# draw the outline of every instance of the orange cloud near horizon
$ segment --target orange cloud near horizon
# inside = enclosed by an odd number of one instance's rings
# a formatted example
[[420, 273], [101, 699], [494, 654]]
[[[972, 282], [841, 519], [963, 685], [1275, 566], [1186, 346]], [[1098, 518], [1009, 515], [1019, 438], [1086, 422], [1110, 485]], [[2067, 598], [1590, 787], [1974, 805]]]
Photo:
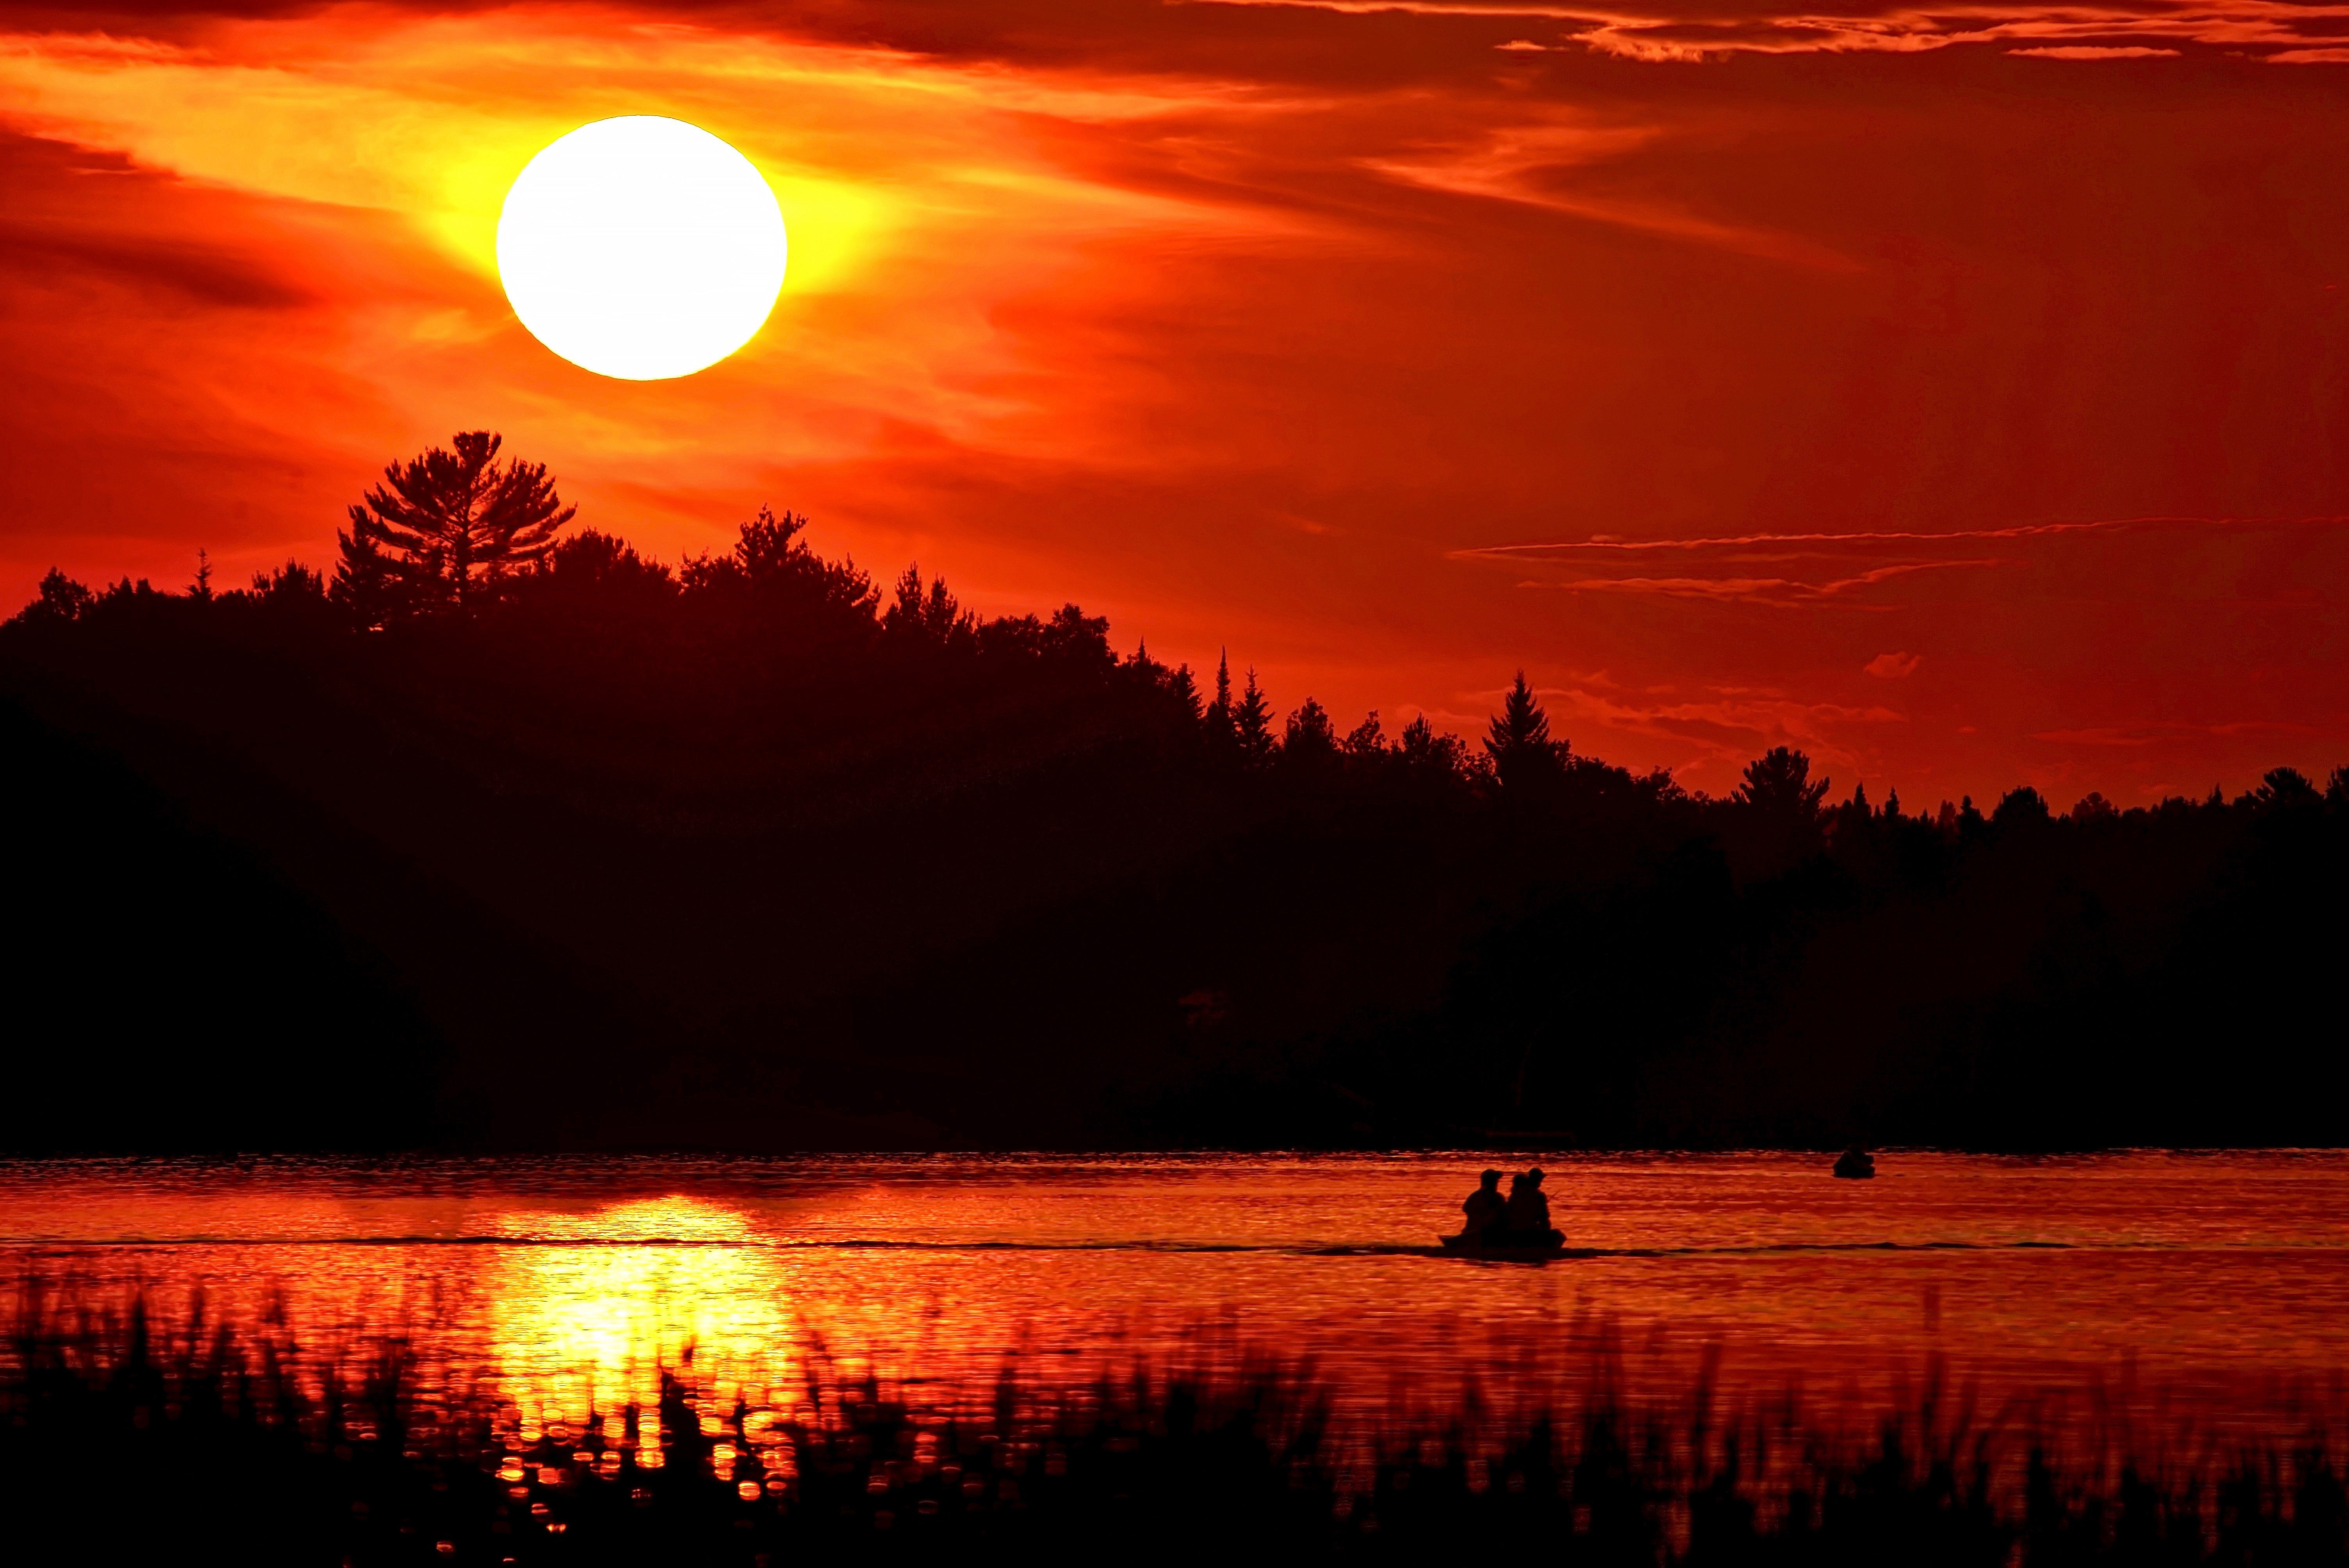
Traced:
[[[1475, 729], [1522, 666], [1577, 748], [1718, 790], [1766, 746], [1800, 744], [1837, 780], [1922, 801], [2033, 783], [2058, 802], [2244, 788], [2277, 762], [2318, 773], [2349, 758], [2349, 9], [2262, 5], [1772, 17], [1505, 6], [1187, 5], [984, 0], [953, 9], [847, 0], [786, 26], [724, 8], [326, 6], [246, 15], [0, 9], [1, 596], [21, 602], [44, 570], [183, 582], [200, 545], [226, 573], [331, 554], [336, 521], [384, 462], [480, 426], [555, 469], [583, 520], [668, 557], [719, 547], [762, 500], [811, 513], [817, 544], [885, 574], [916, 559], [989, 612], [1081, 602], [1160, 656], [1257, 666], [1276, 697]], [[792, 270], [774, 319], [741, 355], [684, 381], [613, 383], [555, 359], [506, 310], [490, 245], [505, 184], [537, 148], [587, 119], [671, 113], [727, 137], [767, 173], [792, 228]]]

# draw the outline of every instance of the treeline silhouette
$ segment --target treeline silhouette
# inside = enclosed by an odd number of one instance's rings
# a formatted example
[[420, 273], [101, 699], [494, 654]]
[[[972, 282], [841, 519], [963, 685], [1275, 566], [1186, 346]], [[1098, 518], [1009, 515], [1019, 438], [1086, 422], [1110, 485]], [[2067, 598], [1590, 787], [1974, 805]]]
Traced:
[[2250, 792], [2117, 810], [2093, 795], [2059, 814], [2026, 787], [1992, 807], [1834, 797], [1798, 750], [1770, 751], [1723, 799], [1588, 758], [1556, 735], [1522, 676], [1476, 745], [1413, 723], [1343, 725], [1309, 697], [1283, 716], [1257, 681], [1113, 652], [1106, 622], [1081, 611], [983, 618], [911, 567], [885, 593], [856, 565], [813, 553], [800, 516], [761, 511], [730, 551], [668, 566], [568, 519], [550, 480], [477, 434], [391, 470], [354, 514], [332, 576], [294, 562], [233, 592], [123, 581], [95, 592], [54, 572], [0, 634], [0, 710], [24, 915], [8, 952], [10, 1075], [0, 1133], [8, 1148], [854, 1146], [1930, 1143], [1986, 1147], [2341, 1142], [2349, 1125], [2335, 977], [2344, 941], [2349, 778], [2274, 770]]
[[2087, 1444], [2023, 1405], [1987, 1411], [1931, 1377], [1867, 1431], [1814, 1419], [1794, 1397], [1740, 1408], [1697, 1379], [1633, 1397], [1600, 1359], [1577, 1382], [1506, 1400], [1392, 1411], [1364, 1444], [1334, 1425], [1330, 1387], [1297, 1366], [1259, 1358], [1055, 1384], [1008, 1359], [992, 1400], [928, 1408], [812, 1346], [800, 1386], [717, 1398], [687, 1365], [664, 1376], [658, 1406], [603, 1408], [577, 1425], [526, 1425], [483, 1384], [419, 1362], [412, 1345], [388, 1336], [321, 1357], [282, 1325], [166, 1321], [38, 1299], [19, 1318], [0, 1377], [0, 1498], [20, 1534], [80, 1563], [226, 1559], [253, 1563], [694, 1563], [760, 1568], [798, 1559], [1185, 1562], [1232, 1551], [1284, 1562], [1570, 1561], [1611, 1568], [1759, 1564], [2132, 1565], [2337, 1564], [2349, 1560], [2349, 1476], [2324, 1426], [2215, 1443], [2114, 1424]]

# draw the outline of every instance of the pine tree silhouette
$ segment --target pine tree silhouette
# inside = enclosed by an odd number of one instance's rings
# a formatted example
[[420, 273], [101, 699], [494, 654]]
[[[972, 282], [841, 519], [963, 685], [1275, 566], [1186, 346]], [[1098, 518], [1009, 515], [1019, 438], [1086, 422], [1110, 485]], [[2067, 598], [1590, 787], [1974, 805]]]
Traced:
[[1237, 748], [1238, 739], [1227, 654], [1226, 650], [1220, 652], [1214, 696], [1202, 715], [1203, 735], [1211, 749], [1229, 750]]
[[2116, 815], [2116, 810], [2101, 792], [2092, 790], [2075, 804], [2068, 815], [2073, 821], [2082, 823], [2104, 820]]
[[495, 461], [502, 438], [492, 431], [471, 431], [456, 435], [453, 451], [437, 448], [384, 470], [384, 480], [349, 509], [350, 531], [337, 533], [342, 558], [334, 584], [335, 598], [365, 627], [408, 616], [450, 613], [466, 616], [504, 595], [515, 573], [543, 558], [576, 509], [564, 506], [544, 465]]
[[2023, 785], [2007, 792], [2001, 799], [1992, 814], [1992, 821], [2002, 828], [2045, 823], [2051, 820], [2050, 808], [2043, 796], [2031, 786]]
[[926, 585], [916, 564], [908, 566], [895, 584], [895, 599], [882, 618], [882, 632], [890, 636], [940, 647], [970, 644], [978, 627], [976, 615], [964, 611], [941, 575]]
[[1815, 820], [1832, 780], [1823, 778], [1816, 784], [1809, 782], [1810, 760], [1804, 752], [1786, 747], [1776, 748], [1745, 766], [1743, 782], [1731, 797], [1734, 801], [1769, 814], [1807, 822]]
[[2259, 809], [2294, 808], [2317, 804], [2323, 799], [2311, 780], [2296, 769], [2282, 766], [2264, 774], [2261, 784], [2252, 794], [2252, 802]]
[[1158, 683], [1176, 707], [1177, 710], [1195, 725], [1201, 723], [1204, 717], [1203, 705], [1197, 691], [1195, 680], [1190, 666], [1185, 663], [1165, 672], [1158, 679]]
[[1250, 666], [1239, 702], [1232, 713], [1235, 737], [1242, 758], [1251, 763], [1260, 763], [1269, 758], [1276, 748], [1269, 701], [1258, 685], [1256, 670]]
[[1856, 784], [1851, 797], [1840, 806], [1831, 809], [1827, 814], [1832, 833], [1839, 841], [1851, 834], [1867, 834], [1876, 819], [1863, 783]]
[[740, 525], [737, 544], [725, 555], [704, 554], [685, 560], [676, 576], [686, 598], [701, 607], [697, 615], [754, 632], [763, 639], [825, 645], [862, 644], [874, 634], [880, 594], [868, 575], [847, 556], [834, 562], [812, 552], [802, 536], [809, 522], [805, 516], [761, 504], [755, 517]]
[[1316, 699], [1309, 696], [1288, 718], [1281, 750], [1283, 762], [1308, 765], [1335, 758], [1338, 743], [1329, 712]]
[[265, 603], [319, 603], [325, 602], [327, 588], [322, 574], [305, 566], [297, 560], [289, 559], [284, 566], [272, 572], [256, 572], [253, 576], [252, 596]]
[[1519, 669], [1505, 699], [1503, 710], [1491, 720], [1484, 747], [1504, 788], [1523, 788], [1555, 773], [1567, 743], [1551, 741], [1548, 720], [1523, 671]]

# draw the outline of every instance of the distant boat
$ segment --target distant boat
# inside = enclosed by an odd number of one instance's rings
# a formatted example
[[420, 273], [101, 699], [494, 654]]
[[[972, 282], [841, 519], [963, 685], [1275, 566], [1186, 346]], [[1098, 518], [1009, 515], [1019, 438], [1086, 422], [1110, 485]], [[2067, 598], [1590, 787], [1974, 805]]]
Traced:
[[1547, 1244], [1490, 1245], [1464, 1234], [1441, 1235], [1438, 1239], [1446, 1255], [1490, 1261], [1520, 1262], [1544, 1262], [1564, 1257], [1567, 1253], [1562, 1235], [1553, 1231], [1556, 1240]]
[[1856, 1144], [1847, 1150], [1837, 1161], [1833, 1169], [1833, 1175], [1838, 1179], [1865, 1180], [1875, 1178], [1876, 1172], [1874, 1157]]

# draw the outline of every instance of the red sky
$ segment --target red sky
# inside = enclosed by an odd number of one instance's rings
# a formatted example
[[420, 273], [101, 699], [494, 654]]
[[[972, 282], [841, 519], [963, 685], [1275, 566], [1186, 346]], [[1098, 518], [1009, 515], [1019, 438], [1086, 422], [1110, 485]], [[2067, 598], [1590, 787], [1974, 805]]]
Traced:
[[[1855, 6], [1785, 20], [1743, 0], [1647, 0], [1601, 12], [1541, 4], [1164, 4], [1159, 0], [823, 0], [805, 6], [255, 6], [232, 13], [0, 6], [0, 597], [21, 603], [44, 570], [185, 583], [200, 544], [231, 579], [287, 556], [327, 562], [340, 514], [385, 461], [481, 426], [554, 469], [583, 519], [667, 556], [719, 546], [762, 500], [812, 514], [816, 544], [889, 576], [915, 558], [989, 612], [1080, 602], [1163, 657], [1257, 666], [1276, 700], [1476, 727], [1523, 665], [1577, 748], [1719, 790], [1763, 748], [1800, 744], [1837, 779], [1918, 803], [2035, 782], [2062, 807], [2094, 788], [2124, 803], [2349, 758], [2349, 4]], [[589, 119], [674, 114], [727, 137], [769, 174], [792, 232], [792, 272], [774, 318], [748, 350], [698, 377], [646, 385], [603, 380], [542, 349], [507, 313], [491, 256], [503, 188], [539, 146]]]

